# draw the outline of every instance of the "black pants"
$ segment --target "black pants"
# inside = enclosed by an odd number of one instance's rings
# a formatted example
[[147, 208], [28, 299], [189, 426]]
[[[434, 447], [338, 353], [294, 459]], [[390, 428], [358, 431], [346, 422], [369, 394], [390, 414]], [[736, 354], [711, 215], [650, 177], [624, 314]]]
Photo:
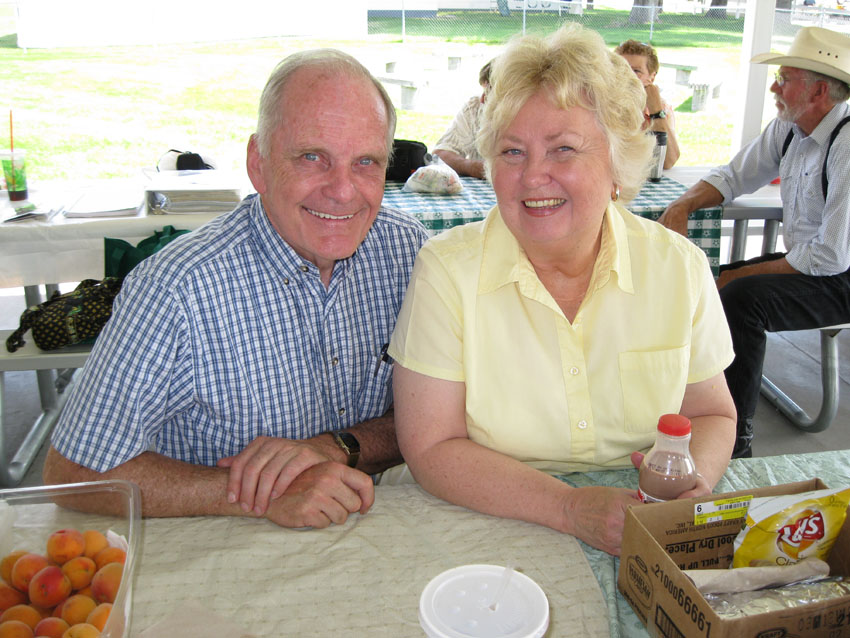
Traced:
[[[766, 345], [765, 332], [808, 329], [850, 322], [850, 270], [844, 273], [831, 276], [814, 276], [799, 274], [756, 275], [739, 278], [724, 286], [719, 292], [732, 336], [735, 358], [725, 374], [738, 414], [738, 439], [733, 456], [749, 456], [752, 436], [752, 420], [758, 400]], [[785, 253], [774, 253], [720, 267], [720, 272], [755, 263], [773, 260], [783, 257]]]

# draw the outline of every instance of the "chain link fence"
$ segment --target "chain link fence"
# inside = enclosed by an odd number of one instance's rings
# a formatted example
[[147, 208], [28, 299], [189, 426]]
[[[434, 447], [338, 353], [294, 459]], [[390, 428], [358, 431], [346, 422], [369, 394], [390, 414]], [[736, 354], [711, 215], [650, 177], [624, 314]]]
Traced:
[[[746, 0], [636, 0], [630, 4], [627, 0], [461, 0], [444, 0], [437, 9], [415, 8], [415, 2], [399, 0], [383, 4], [397, 7], [369, 10], [369, 34], [401, 37], [427, 37], [450, 41], [485, 42], [492, 44], [504, 43], [514, 35], [551, 32], [565, 22], [577, 22], [600, 33], [612, 45], [630, 37], [657, 46], [676, 45], [685, 47], [725, 45], [741, 47]], [[850, 33], [850, 13], [840, 0], [818, 5], [815, 0], [777, 0], [774, 32], [777, 37], [792, 37], [801, 26], [814, 25]]]

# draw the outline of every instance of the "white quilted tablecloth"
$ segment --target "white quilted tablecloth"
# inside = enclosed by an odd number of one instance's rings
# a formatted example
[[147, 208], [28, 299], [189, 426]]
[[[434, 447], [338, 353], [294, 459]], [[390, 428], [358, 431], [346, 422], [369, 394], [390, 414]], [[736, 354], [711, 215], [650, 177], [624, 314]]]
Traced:
[[[600, 588], [576, 539], [539, 526], [477, 514], [434, 498], [415, 485], [376, 487], [376, 503], [366, 516], [355, 515], [344, 525], [321, 530], [285, 530], [265, 521], [231, 518], [146, 519], [143, 523], [143, 546], [133, 591], [132, 636], [136, 636], [184, 606], [198, 604], [254, 636], [423, 637], [417, 618], [420, 592], [434, 575], [463, 563], [513, 564], [540, 585], [549, 599], [551, 620], [547, 636], [609, 636], [607, 612]], [[224, 634], [233, 638], [232, 627]], [[161, 636], [164, 627], [155, 628]]]

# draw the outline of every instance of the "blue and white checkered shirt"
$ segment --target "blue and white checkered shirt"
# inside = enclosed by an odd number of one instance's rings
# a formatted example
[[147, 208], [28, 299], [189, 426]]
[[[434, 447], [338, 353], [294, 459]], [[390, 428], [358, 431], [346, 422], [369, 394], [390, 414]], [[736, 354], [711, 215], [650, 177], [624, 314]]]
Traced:
[[51, 439], [62, 456], [97, 471], [106, 471], [148, 450], [195, 464], [214, 465], [219, 458], [236, 454], [260, 435], [299, 439], [346, 427], [384, 414], [391, 404], [391, 364], [381, 360], [382, 347], [389, 342], [416, 255], [428, 234], [422, 225], [404, 213], [383, 209], [353, 257], [336, 262], [328, 289], [321, 283], [317, 266], [299, 257], [271, 226], [258, 195], [247, 197], [237, 209], [176, 240], [140, 265], [126, 278], [112, 317], [101, 334]]

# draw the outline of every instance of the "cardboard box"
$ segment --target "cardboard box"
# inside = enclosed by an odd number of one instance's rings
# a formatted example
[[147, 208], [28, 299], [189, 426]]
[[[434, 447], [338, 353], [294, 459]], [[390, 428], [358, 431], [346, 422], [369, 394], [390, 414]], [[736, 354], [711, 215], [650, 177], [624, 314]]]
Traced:
[[[682, 573], [682, 569], [727, 568], [732, 562], [734, 540], [743, 525], [743, 516], [696, 525], [695, 520], [699, 512], [713, 511], [715, 502], [751, 495], [757, 497], [798, 493], [827, 487], [818, 479], [686, 500], [631, 507], [627, 510], [617, 586], [652, 636], [696, 638], [793, 638], [807, 636], [830, 638], [850, 637], [850, 595], [825, 602], [731, 620], [721, 619], [711, 608], [690, 580]], [[850, 524], [846, 522], [829, 556], [830, 574], [850, 576]]]

